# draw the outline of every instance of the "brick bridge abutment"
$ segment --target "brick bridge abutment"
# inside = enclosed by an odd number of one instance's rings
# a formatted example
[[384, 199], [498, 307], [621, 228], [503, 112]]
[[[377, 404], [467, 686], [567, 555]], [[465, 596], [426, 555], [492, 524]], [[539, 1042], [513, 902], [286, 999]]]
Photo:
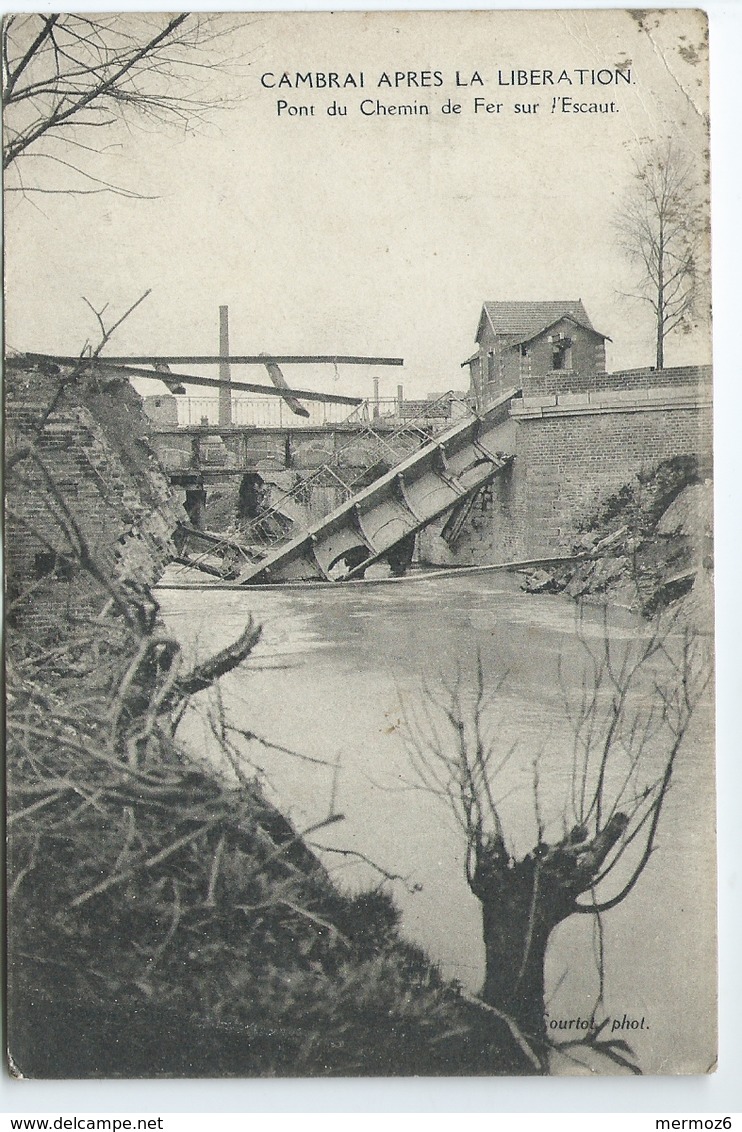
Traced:
[[[691, 384], [681, 383], [578, 393], [538, 394], [513, 400], [510, 415], [515, 424], [515, 458], [508, 471], [483, 491], [453, 548], [440, 537], [442, 522], [430, 527], [421, 535], [421, 560], [434, 565], [476, 565], [540, 558], [569, 552], [582, 522], [591, 515], [605, 498], [667, 458], [682, 455], [697, 455], [710, 474], [712, 442], [712, 397], [710, 381]], [[689, 376], [711, 377], [706, 367], [687, 370]], [[655, 374], [655, 382], [665, 375]]]

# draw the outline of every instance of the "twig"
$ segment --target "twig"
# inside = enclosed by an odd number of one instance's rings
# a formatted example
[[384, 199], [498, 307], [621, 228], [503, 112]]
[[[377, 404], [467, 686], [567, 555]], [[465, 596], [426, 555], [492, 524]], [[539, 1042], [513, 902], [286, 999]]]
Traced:
[[144, 868], [150, 869], [160, 864], [174, 853], [218, 825], [224, 820], [221, 814], [204, 823], [198, 828], [179, 838], [156, 854], [114, 876], [111, 876], [73, 899], [70, 904], [70, 908], [78, 907], [87, 902], [95, 896], [103, 893], [115, 885], [123, 882]]
[[409, 893], [416, 893], [422, 890], [422, 886], [418, 883], [410, 885], [407, 877], [386, 870], [376, 862], [360, 851], [344, 848], [337, 848], [310, 841], [311, 847], [325, 852], [332, 853], [346, 857], [353, 857], [368, 865], [390, 882], [401, 881]]
[[207, 893], [205, 904], [209, 907], [214, 907], [216, 903], [215, 897], [216, 887], [222, 857], [225, 846], [225, 837], [223, 833], [217, 844], [210, 870]]

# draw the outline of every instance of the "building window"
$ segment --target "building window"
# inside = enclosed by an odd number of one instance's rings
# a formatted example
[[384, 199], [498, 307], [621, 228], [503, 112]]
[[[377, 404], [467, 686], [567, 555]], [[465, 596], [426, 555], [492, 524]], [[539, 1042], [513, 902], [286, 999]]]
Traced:
[[489, 350], [487, 356], [487, 380], [489, 384], [496, 380], [496, 373], [495, 354], [494, 350]]
[[572, 370], [572, 340], [568, 338], [561, 338], [552, 340], [552, 370]]

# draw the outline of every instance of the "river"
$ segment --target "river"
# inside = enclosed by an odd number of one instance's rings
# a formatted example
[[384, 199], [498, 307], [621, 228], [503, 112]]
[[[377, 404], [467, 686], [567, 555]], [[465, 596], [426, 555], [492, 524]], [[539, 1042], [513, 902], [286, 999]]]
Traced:
[[[585, 642], [598, 654], [604, 633], [601, 612], [587, 611], [578, 634], [574, 603], [565, 597], [525, 595], [511, 575], [492, 573], [370, 586], [249, 590], [159, 590], [158, 597], [166, 625], [192, 659], [208, 655], [237, 637], [250, 615], [264, 627], [261, 641], [245, 667], [222, 680], [223, 705], [230, 721], [306, 758], [296, 758], [269, 746], [250, 743], [250, 757], [264, 770], [271, 795], [301, 830], [322, 819], [332, 806], [345, 820], [315, 834], [316, 843], [362, 855], [403, 880], [392, 882], [405, 936], [425, 947], [446, 973], [476, 992], [484, 975], [478, 904], [465, 883], [462, 834], [449, 807], [419, 785], [408, 752], [410, 738], [420, 746], [431, 716], [440, 731], [436, 706], [459, 677], [462, 689], [471, 686], [479, 655], [488, 691], [503, 681], [485, 712], [486, 730], [500, 752], [513, 751], [497, 777], [498, 802], [513, 853], [525, 853], [535, 842], [534, 759], [538, 756], [539, 809], [552, 839], [559, 839], [571, 795], [573, 740], [564, 702], [577, 703], [584, 680]], [[680, 756], [651, 861], [627, 900], [603, 916], [605, 964], [604, 1013], [621, 1023], [614, 1035], [629, 1040], [645, 1073], [702, 1072], [713, 1062], [715, 1045], [713, 745], [710, 707], [699, 709]], [[573, 916], [554, 932], [546, 959], [549, 1020], [588, 1019], [598, 991], [595, 917]], [[358, 856], [326, 852], [323, 857], [339, 883], [352, 887], [379, 883], [380, 875]], [[610, 638], [617, 649], [641, 628], [632, 613], [611, 614]], [[184, 724], [184, 734], [195, 750], [203, 748], [196, 713], [206, 711], [203, 697]], [[581, 1070], [563, 1056], [555, 1067], [563, 1073]]]

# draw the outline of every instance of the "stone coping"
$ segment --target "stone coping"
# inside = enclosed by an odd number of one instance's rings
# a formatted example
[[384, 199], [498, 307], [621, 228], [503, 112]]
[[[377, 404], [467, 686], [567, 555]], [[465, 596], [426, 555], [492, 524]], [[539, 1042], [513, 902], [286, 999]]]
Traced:
[[704, 385], [685, 385], [660, 387], [637, 390], [592, 391], [583, 393], [562, 393], [554, 395], [536, 395], [513, 400], [510, 407], [511, 417], [519, 419], [535, 417], [620, 411], [655, 411], [663, 409], [694, 408], [712, 405], [711, 391]]

